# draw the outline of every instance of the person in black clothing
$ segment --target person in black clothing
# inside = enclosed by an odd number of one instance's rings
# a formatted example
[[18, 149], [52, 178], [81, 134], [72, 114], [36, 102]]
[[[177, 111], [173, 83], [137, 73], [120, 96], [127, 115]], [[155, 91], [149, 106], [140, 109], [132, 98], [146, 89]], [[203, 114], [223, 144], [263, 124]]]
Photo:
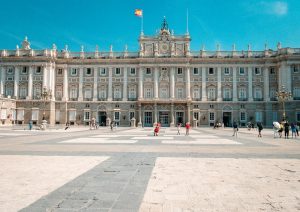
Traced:
[[260, 122], [257, 123], [258, 133], [259, 131], [258, 137], [262, 137], [261, 132], [263, 129], [262, 123]]
[[287, 120], [284, 124], [285, 138], [288, 139], [289, 137], [289, 126], [290, 126]]

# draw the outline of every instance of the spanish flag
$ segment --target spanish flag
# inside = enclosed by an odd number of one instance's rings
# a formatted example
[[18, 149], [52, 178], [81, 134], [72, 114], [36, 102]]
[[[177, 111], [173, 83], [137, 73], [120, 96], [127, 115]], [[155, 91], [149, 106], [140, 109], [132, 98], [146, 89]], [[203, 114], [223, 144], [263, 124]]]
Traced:
[[139, 17], [142, 17], [143, 15], [143, 11], [140, 9], [135, 9], [135, 15]]

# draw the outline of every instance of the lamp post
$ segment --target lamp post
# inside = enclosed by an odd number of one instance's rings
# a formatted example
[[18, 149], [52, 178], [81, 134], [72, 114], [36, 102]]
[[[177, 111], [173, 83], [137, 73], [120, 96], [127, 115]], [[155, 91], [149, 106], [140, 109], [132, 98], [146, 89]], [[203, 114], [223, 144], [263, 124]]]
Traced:
[[276, 91], [276, 96], [279, 101], [282, 102], [283, 114], [283, 120], [284, 122], [286, 118], [285, 107], [285, 101], [286, 101], [290, 99], [292, 95], [291, 92], [286, 91], [286, 89], [284, 85], [282, 85], [280, 90], [277, 93]]
[[45, 119], [45, 115], [46, 101], [51, 100], [52, 98], [52, 93], [51, 89], [46, 89], [48, 88], [44, 87], [42, 92], [41, 94], [41, 98], [43, 101], [43, 119], [42, 117], [43, 123], [47, 123], [47, 121]]

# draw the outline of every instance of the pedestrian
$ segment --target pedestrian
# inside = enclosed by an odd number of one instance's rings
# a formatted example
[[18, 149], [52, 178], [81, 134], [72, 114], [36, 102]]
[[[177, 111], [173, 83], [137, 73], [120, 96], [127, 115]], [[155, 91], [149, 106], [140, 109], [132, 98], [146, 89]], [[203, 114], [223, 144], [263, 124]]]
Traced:
[[186, 136], [189, 135], [190, 127], [191, 127], [189, 122], [187, 122], [185, 126], [186, 130], [186, 135], [185, 133]]
[[29, 130], [32, 130], [33, 123], [31, 119], [29, 122]]
[[180, 135], [181, 123], [178, 123], [177, 126], [177, 135]]
[[260, 122], [257, 123], [258, 133], [258, 137], [262, 137], [261, 132], [263, 129], [262, 123]]
[[287, 120], [284, 124], [285, 138], [285, 139], [289, 139], [289, 128], [290, 126]]
[[110, 124], [111, 131], [113, 131], [114, 126], [114, 122], [113, 120]]
[[280, 126], [278, 131], [280, 139], [282, 137], [282, 133], [284, 129], [284, 127], [282, 123], [280, 123]]
[[296, 132], [297, 136], [299, 136], [299, 132], [300, 122], [297, 122], [296, 125]]
[[294, 135], [295, 137], [295, 139], [297, 135], [296, 132], [296, 124], [292, 123], [291, 124], [292, 137], [292, 139]]
[[66, 122], [65, 130], [67, 130], [69, 128], [70, 124], [69, 122]]
[[236, 136], [237, 138], [238, 126], [236, 122], [234, 122], [233, 125], [233, 135], [231, 136]]
[[158, 136], [159, 128], [159, 126], [157, 124], [154, 129], [154, 136]]

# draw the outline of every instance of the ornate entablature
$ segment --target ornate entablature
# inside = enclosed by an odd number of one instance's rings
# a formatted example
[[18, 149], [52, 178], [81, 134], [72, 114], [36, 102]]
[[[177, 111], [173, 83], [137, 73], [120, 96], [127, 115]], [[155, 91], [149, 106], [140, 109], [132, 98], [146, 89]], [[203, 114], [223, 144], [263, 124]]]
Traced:
[[162, 23], [161, 27], [156, 36], [147, 36], [141, 35], [139, 40], [140, 48], [140, 56], [143, 57], [165, 57], [178, 57], [189, 56], [190, 52], [190, 42], [191, 40], [188, 34], [182, 36], [174, 35], [173, 30], [171, 33], [165, 17]]

